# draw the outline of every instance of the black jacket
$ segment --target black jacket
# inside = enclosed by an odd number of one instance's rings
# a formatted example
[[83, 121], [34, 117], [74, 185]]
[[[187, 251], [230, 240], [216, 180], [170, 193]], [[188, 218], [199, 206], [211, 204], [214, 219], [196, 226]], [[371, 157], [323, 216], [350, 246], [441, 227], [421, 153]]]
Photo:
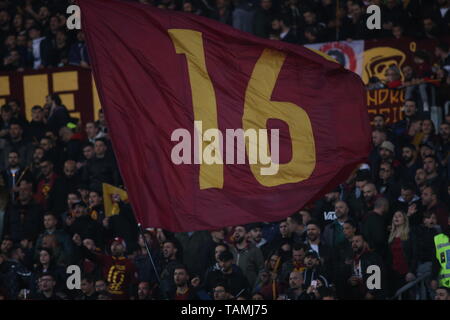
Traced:
[[43, 208], [33, 200], [32, 200], [25, 204], [9, 204], [6, 210], [4, 224], [4, 234], [9, 235], [15, 243], [25, 239], [29, 239], [35, 241], [38, 236], [41, 232], [43, 228]]
[[250, 288], [247, 280], [238, 266], [232, 265], [233, 270], [231, 274], [224, 274], [222, 271], [218, 270], [210, 272], [206, 277], [204, 287], [207, 292], [211, 292], [216, 285], [220, 283], [224, 283], [227, 287], [229, 293], [236, 297], [237, 294], [241, 292], [241, 295], [250, 293]]
[[87, 161], [87, 163], [84, 167], [82, 173], [82, 179], [83, 183], [87, 184], [91, 190], [102, 190], [102, 183], [106, 183], [118, 186], [120, 183], [120, 177], [117, 166], [115, 160], [111, 157], [106, 156], [103, 158], [97, 158], [95, 157]]
[[54, 185], [49, 194], [48, 203], [48, 207], [54, 214], [60, 215], [67, 210], [67, 197], [70, 192], [76, 191], [79, 186], [81, 182], [81, 177], [77, 174], [71, 177], [68, 177], [64, 175], [57, 178]]
[[387, 234], [384, 217], [381, 216], [374, 212], [370, 212], [367, 218], [362, 225], [362, 231], [371, 249], [375, 250], [380, 256], [384, 257], [386, 256]]

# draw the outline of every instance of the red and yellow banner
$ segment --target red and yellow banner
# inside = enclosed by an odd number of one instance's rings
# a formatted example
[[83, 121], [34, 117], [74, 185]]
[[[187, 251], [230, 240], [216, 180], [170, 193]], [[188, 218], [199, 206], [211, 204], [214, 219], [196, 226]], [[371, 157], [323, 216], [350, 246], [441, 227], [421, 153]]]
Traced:
[[[259, 221], [274, 221], [283, 219], [345, 180], [358, 163], [366, 160], [370, 149], [370, 131], [364, 85], [358, 76], [327, 58], [303, 47], [255, 37], [204, 17], [160, 9], [140, 4], [114, 0], [78, 0], [95, 78], [117, 158], [137, 220], [145, 227], [159, 227], [173, 231], [203, 230]], [[249, 135], [240, 149], [231, 135], [231, 149], [229, 131], [246, 133], [259, 132], [257, 142]], [[261, 160], [261, 153], [267, 153], [268, 130], [270, 133], [270, 151], [267, 164]], [[274, 140], [280, 148], [274, 152]], [[260, 161], [254, 162], [256, 152]], [[270, 172], [272, 165], [278, 169]], [[240, 154], [245, 161], [240, 163]]]

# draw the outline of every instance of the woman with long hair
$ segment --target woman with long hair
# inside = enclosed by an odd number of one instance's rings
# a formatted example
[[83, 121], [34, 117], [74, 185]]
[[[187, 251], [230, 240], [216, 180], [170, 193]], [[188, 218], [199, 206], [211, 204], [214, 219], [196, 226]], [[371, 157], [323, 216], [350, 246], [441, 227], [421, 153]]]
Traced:
[[402, 287], [408, 282], [415, 280], [415, 273], [417, 266], [417, 258], [415, 242], [411, 232], [408, 218], [405, 212], [397, 210], [393, 216], [388, 240], [389, 246], [388, 257], [390, 292], [391, 296], [395, 295], [396, 291]]

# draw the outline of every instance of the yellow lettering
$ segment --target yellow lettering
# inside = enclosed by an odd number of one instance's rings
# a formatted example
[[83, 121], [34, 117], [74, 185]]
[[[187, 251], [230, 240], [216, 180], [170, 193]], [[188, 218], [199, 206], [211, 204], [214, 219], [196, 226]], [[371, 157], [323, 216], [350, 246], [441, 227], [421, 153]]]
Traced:
[[[299, 106], [289, 102], [280, 102], [271, 100], [271, 96], [279, 74], [286, 57], [284, 53], [275, 50], [265, 49], [255, 65], [246, 90], [244, 107], [243, 124], [244, 130], [253, 129], [258, 130], [266, 128], [267, 121], [270, 119], [280, 119], [288, 124], [291, 138], [292, 148], [292, 157], [289, 163], [281, 164], [277, 175], [262, 175], [261, 170], [262, 164], [258, 163], [254, 164], [250, 164], [251, 171], [259, 183], [267, 187], [276, 186], [288, 183], [295, 183], [307, 179], [312, 173], [316, 164], [315, 144], [310, 120], [306, 112]], [[249, 155], [249, 144], [246, 142], [246, 148]]]
[[[179, 29], [169, 29], [168, 31], [176, 50], [176, 54], [184, 54], [187, 60], [189, 77], [191, 88], [194, 113], [194, 117], [196, 121], [202, 121], [203, 130], [214, 129], [218, 129], [217, 107], [215, 94], [213, 86], [206, 67], [205, 56], [202, 35], [201, 33], [193, 30]], [[200, 165], [200, 172], [199, 179], [200, 189], [219, 188], [223, 188], [223, 164], [206, 164], [202, 162]], [[199, 153], [198, 156], [201, 157], [200, 153], [203, 154], [203, 150], [207, 147], [209, 143], [203, 141], [202, 136], [199, 139], [199, 145], [193, 148], [198, 148]]]

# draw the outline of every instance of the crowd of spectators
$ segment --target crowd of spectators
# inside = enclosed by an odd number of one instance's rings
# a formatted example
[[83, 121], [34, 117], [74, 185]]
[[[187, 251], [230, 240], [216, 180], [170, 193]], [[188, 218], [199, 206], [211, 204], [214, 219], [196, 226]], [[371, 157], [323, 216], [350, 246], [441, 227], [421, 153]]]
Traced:
[[[300, 44], [308, 44], [331, 41], [346, 40], [412, 37], [416, 39], [436, 39], [450, 33], [450, 0], [367, 0], [363, 1], [353, 0], [340, 1], [332, 0], [168, 0], [153, 1], [148, 0], [139, 0], [139, 2], [153, 5], [163, 9], [176, 10], [192, 13], [210, 18], [262, 37]], [[75, 0], [0, 0], [0, 30], [1, 62], [0, 69], [8, 71], [72, 65], [88, 67], [89, 61], [82, 30], [69, 30], [66, 26], [67, 14], [66, 9]], [[373, 4], [380, 6], [382, 28], [378, 30], [369, 30], [366, 26], [367, 17], [366, 8]], [[425, 75], [429, 70], [417, 70]]]
[[[139, 231], [129, 202], [115, 193], [110, 200], [119, 207], [119, 214], [105, 213], [103, 183], [124, 187], [109, 140], [107, 125], [100, 110], [98, 121], [82, 124], [70, 116], [58, 95], [52, 94], [39, 106], [33, 107], [31, 120], [23, 116], [23, 101], [11, 100], [0, 108], [0, 299], [22, 299], [49, 300], [70, 299], [93, 300], [126, 299], [146, 300], [155, 299], [211, 299], [218, 300], [241, 299], [266, 300], [387, 299], [393, 297], [399, 288], [421, 276], [430, 274], [421, 288], [415, 287], [403, 293], [403, 298], [449, 300], [450, 291], [437, 282], [441, 264], [436, 258], [434, 236], [442, 233], [450, 235], [449, 209], [450, 205], [450, 115], [437, 126], [430, 118], [424, 99], [426, 92], [417, 81], [428, 76], [428, 68], [416, 67], [417, 77], [407, 75], [405, 81], [412, 86], [405, 102], [402, 120], [389, 125], [383, 115], [375, 116], [373, 126], [373, 148], [368, 162], [359, 166], [345, 182], [316, 202], [309, 204], [283, 221], [233, 226], [218, 230], [176, 233], [150, 228]], [[365, 5], [372, 3], [382, 5], [383, 27], [377, 37], [390, 36], [402, 30], [412, 36], [429, 38], [448, 31], [449, 1], [387, 1], [383, 6], [379, 0], [362, 4], [355, 1], [341, 2], [336, 20], [335, 1], [297, 1], [275, 2], [264, 0], [259, 3], [218, 1], [180, 2], [164, 0], [156, 6], [198, 13], [264, 37], [300, 43], [340, 39], [360, 39], [370, 36], [359, 32]], [[85, 66], [89, 64], [82, 31], [67, 31], [65, 27], [67, 1], [0, 1], [0, 29], [4, 46], [3, 66], [7, 70], [54, 67], [70, 64]], [[66, 268], [76, 264], [82, 269], [81, 290], [70, 290], [67, 286]], [[448, 85], [448, 48], [442, 43], [435, 52]], [[379, 267], [381, 285], [369, 288], [369, 266]], [[399, 81], [393, 74], [390, 82]]]

